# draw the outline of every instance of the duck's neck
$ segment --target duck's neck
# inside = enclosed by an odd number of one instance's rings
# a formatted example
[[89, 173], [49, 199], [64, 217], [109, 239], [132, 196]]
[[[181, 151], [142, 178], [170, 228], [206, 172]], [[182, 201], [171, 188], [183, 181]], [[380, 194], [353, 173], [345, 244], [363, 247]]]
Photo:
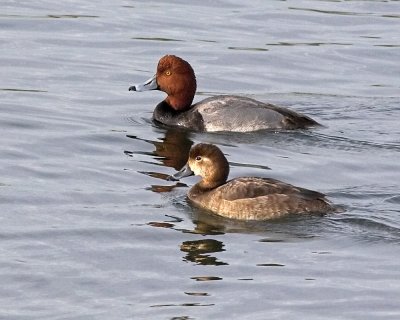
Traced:
[[222, 185], [226, 182], [226, 180], [220, 181], [208, 181], [202, 180], [196, 184], [198, 188], [204, 191], [208, 191], [216, 188]]
[[192, 187], [189, 191], [189, 198], [193, 199], [205, 197], [207, 200], [208, 194], [208, 193], [212, 191], [221, 185], [216, 183], [211, 185], [212, 184], [206, 184], [202, 181], [200, 181]]
[[185, 111], [191, 108], [192, 103], [194, 98], [197, 86], [193, 70], [187, 74], [183, 74], [181, 81], [178, 82], [162, 90], [168, 94], [168, 95], [165, 101], [171, 108], [177, 111]]
[[189, 92], [181, 92], [183, 93], [179, 93], [172, 95], [168, 95], [166, 99], [164, 100], [167, 105], [171, 108], [176, 111], [185, 111], [191, 108], [192, 102], [194, 98], [194, 94], [192, 94]]

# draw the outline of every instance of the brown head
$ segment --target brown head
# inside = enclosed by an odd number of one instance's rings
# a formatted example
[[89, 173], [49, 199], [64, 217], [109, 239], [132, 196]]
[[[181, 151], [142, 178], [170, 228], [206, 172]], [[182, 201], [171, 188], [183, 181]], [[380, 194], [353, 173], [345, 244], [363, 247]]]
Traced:
[[182, 110], [189, 109], [192, 103], [196, 90], [196, 80], [194, 72], [192, 68], [188, 62], [174, 55], [166, 55], [160, 59], [157, 67], [156, 80], [157, 78], [158, 89], [168, 94], [168, 96], [165, 100], [174, 110]]
[[205, 189], [212, 189], [224, 184], [227, 180], [229, 173], [229, 164], [226, 158], [220, 149], [216, 146], [211, 144], [199, 143], [190, 149], [187, 165], [179, 172], [170, 178], [173, 180], [182, 178], [193, 174], [201, 176], [202, 180], [199, 182], [198, 186]]
[[134, 85], [129, 88], [129, 91], [138, 91], [159, 90], [164, 91], [168, 95], [165, 101], [170, 107], [177, 111], [186, 110], [190, 108], [196, 91], [196, 80], [194, 72], [192, 68], [188, 62], [174, 55], [166, 55], [159, 60], [156, 73], [154, 76], [143, 83]]

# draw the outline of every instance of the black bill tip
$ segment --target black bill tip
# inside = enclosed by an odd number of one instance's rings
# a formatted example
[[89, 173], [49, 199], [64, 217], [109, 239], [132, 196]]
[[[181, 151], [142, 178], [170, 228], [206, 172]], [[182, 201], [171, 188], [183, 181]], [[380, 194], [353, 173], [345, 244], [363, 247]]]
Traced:
[[176, 178], [172, 175], [169, 176], [165, 179], [168, 181], [178, 181], [180, 180]]

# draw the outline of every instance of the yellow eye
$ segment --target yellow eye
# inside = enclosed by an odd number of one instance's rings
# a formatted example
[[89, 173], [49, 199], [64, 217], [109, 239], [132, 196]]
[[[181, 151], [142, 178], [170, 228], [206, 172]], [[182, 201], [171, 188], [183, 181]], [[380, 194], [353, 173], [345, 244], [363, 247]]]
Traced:
[[168, 70], [164, 73], [168, 76], [172, 75], [170, 74], [172, 73]]

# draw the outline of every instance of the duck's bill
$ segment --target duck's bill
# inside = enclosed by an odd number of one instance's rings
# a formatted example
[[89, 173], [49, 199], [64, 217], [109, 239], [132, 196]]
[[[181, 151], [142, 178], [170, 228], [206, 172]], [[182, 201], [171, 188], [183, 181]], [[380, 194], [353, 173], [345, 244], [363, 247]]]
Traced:
[[188, 164], [186, 164], [180, 171], [175, 174], [168, 177], [167, 180], [170, 181], [177, 181], [182, 178], [194, 175], [194, 173], [190, 168]]
[[136, 91], [140, 92], [142, 91], [157, 90], [158, 88], [157, 80], [156, 79], [156, 75], [154, 75], [154, 76], [143, 83], [141, 84], [137, 84], [130, 87], [129, 86], [129, 91]]

